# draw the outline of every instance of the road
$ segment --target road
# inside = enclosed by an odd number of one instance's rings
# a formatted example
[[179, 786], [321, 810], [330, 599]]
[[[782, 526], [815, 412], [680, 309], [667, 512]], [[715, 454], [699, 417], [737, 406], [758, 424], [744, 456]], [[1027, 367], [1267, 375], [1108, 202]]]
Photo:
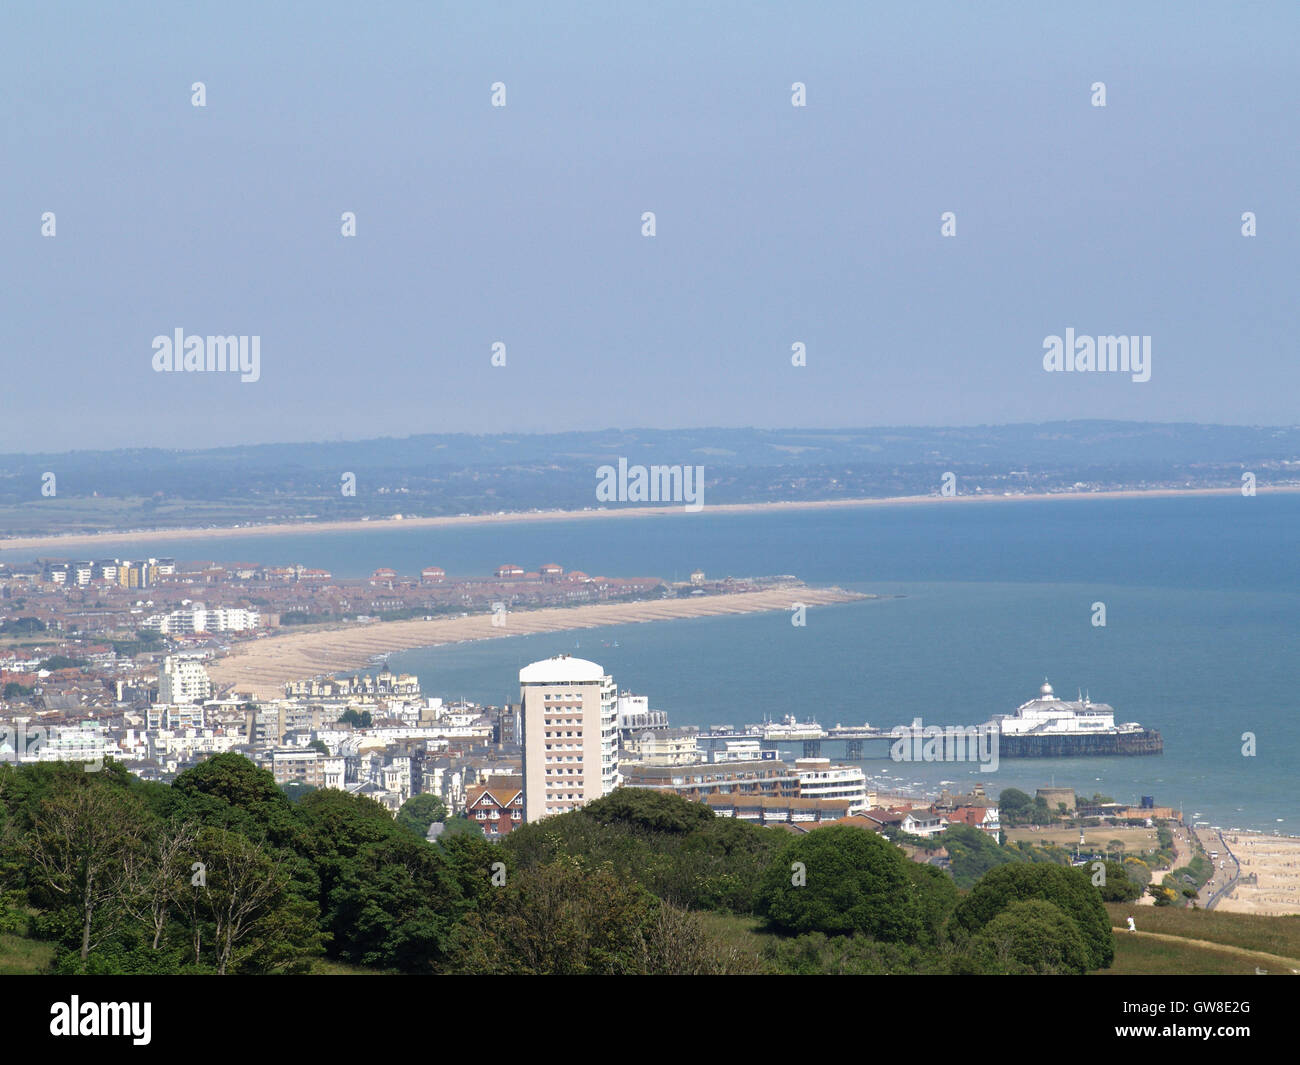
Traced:
[[1202, 830], [1210, 843], [1204, 847], [1208, 859], [1210, 851], [1218, 851], [1219, 857], [1214, 863], [1215, 869], [1212, 877], [1202, 890], [1201, 897], [1207, 900], [1204, 905], [1206, 909], [1212, 909], [1230, 892], [1240, 875], [1240, 866], [1226, 842], [1220, 830]]

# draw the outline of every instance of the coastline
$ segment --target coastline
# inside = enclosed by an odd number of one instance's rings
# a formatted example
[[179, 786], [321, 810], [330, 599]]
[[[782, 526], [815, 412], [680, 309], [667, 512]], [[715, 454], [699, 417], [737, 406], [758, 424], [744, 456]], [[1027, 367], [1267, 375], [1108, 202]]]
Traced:
[[[224, 539], [316, 533], [338, 533], [405, 528], [448, 528], [596, 519], [691, 516], [682, 506], [675, 504], [575, 510], [504, 512], [490, 514], [310, 522], [290, 522], [205, 528], [193, 527], [0, 537], [0, 552], [84, 546], [128, 540], [140, 544], [171, 540]], [[1093, 492], [1031, 493], [1011, 495], [959, 495], [948, 497], [936, 495], [756, 503], [708, 504], [698, 513], [739, 514], [790, 511], [953, 504], [1102, 500], [1240, 495], [1240, 488], [1134, 489]], [[1300, 486], [1260, 487], [1260, 494], [1300, 492]]]
[[547, 633], [655, 621], [790, 610], [797, 603], [810, 607], [866, 600], [874, 597], [837, 588], [792, 586], [761, 591], [628, 603], [587, 604], [573, 607], [553, 607], [508, 614], [505, 626], [494, 625], [492, 614], [482, 613], [452, 618], [345, 624], [336, 628], [271, 636], [236, 645], [230, 654], [207, 664], [212, 681], [221, 688], [234, 684], [235, 690], [263, 700], [284, 697], [284, 683], [371, 666], [377, 656], [411, 649], [537, 633]]

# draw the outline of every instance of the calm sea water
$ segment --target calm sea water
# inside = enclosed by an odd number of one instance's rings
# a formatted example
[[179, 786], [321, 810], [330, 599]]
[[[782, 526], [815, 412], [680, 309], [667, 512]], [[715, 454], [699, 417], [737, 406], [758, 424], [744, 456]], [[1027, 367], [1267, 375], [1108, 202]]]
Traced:
[[[741, 724], [791, 714], [825, 723], [975, 723], [1033, 697], [1046, 675], [1063, 696], [1082, 688], [1116, 708], [1117, 716], [1162, 730], [1166, 753], [1150, 758], [1004, 761], [995, 774], [963, 763], [907, 764], [868, 759], [867, 772], [903, 783], [1034, 787], [1055, 782], [1133, 802], [1142, 794], [1224, 826], [1299, 832], [1300, 702], [1297, 637], [1300, 626], [1300, 494], [1246, 497], [1021, 502], [858, 508], [847, 510], [717, 515], [513, 525], [447, 530], [378, 527], [374, 530], [149, 544], [149, 555], [319, 565], [341, 576], [360, 576], [383, 564], [408, 574], [436, 564], [453, 574], [485, 573], [507, 560], [531, 568], [549, 561], [595, 574], [683, 577], [698, 566], [712, 576], [793, 573], [811, 582], [833, 583], [890, 597], [808, 610], [806, 627], [792, 627], [788, 614], [686, 620], [506, 639], [394, 654], [391, 666], [419, 674], [428, 693], [499, 703], [518, 699], [517, 670], [529, 661], [562, 651], [593, 659], [680, 724]], [[95, 548], [95, 556], [142, 553], [126, 542]], [[1091, 624], [1096, 601], [1106, 604], [1106, 627]], [[1242, 756], [1244, 732], [1255, 733], [1256, 756]]]

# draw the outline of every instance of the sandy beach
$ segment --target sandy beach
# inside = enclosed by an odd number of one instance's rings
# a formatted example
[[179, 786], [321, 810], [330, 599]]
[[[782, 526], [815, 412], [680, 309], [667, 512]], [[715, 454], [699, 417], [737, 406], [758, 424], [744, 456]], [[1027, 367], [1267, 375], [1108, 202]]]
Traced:
[[240, 644], [230, 655], [209, 664], [209, 674], [219, 687], [234, 684], [237, 691], [263, 700], [283, 696], [283, 685], [288, 681], [365, 667], [374, 656], [402, 650], [485, 639], [674, 619], [790, 610], [796, 602], [808, 607], [853, 601], [871, 597], [834, 588], [816, 589], [795, 586], [761, 591], [634, 603], [591, 604], [574, 607], [533, 610], [508, 614], [505, 625], [496, 626], [490, 613], [460, 617], [373, 623], [350, 623], [334, 629], [278, 635]]
[[1266, 915], [1281, 915], [1300, 914], [1300, 838], [1251, 833], [1223, 831], [1224, 842], [1238, 858], [1243, 878], [1251, 874], [1257, 876], [1258, 884], [1238, 883], [1232, 892], [1218, 902], [1216, 909], [1220, 911]]
[[[1215, 489], [1164, 489], [1006, 495], [921, 496], [743, 504], [710, 504], [698, 513], [687, 512], [681, 505], [668, 504], [573, 511], [506, 512], [482, 515], [390, 518], [348, 521], [253, 524], [235, 527], [159, 529], [0, 538], [0, 551], [27, 550], [54, 550], [127, 540], [143, 545], [152, 542], [209, 538], [239, 538], [310, 533], [350, 532], [404, 528], [451, 528], [500, 524], [654, 517], [675, 517], [689, 519], [701, 513], [729, 514], [893, 506], [1070, 501], [1240, 494], [1237, 488]], [[1300, 486], [1260, 487], [1259, 494], [1300, 491]]]

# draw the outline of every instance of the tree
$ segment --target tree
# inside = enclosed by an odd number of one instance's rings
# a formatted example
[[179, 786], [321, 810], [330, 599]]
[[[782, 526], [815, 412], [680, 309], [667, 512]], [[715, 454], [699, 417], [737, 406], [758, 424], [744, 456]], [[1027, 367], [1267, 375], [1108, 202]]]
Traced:
[[[294, 966], [295, 962], [319, 951], [321, 938], [316, 928], [312, 908], [290, 894], [288, 872], [283, 855], [264, 849], [238, 833], [210, 827], [200, 830], [195, 845], [204, 867], [203, 883], [193, 886], [195, 903], [189, 908], [196, 932], [202, 917], [210, 923], [217, 975], [225, 975], [237, 966], [259, 972]], [[201, 962], [201, 939], [195, 934], [196, 963]]]
[[925, 933], [922, 938], [928, 944], [937, 944], [943, 937], [945, 927], [959, 900], [960, 894], [952, 878], [935, 866], [909, 861], [905, 867], [915, 889]]
[[456, 817], [445, 820], [442, 837], [457, 835], [468, 835], [483, 838], [485, 834], [483, 828], [477, 822], [464, 817]]
[[1000, 865], [1020, 860], [1017, 854], [1001, 846], [990, 836], [981, 830], [968, 825], [952, 824], [943, 832], [942, 841], [950, 856], [950, 871], [956, 886], [965, 889], [970, 888], [988, 871]]
[[791, 841], [766, 870], [759, 893], [758, 908], [773, 929], [790, 933], [820, 931], [832, 936], [859, 932], [884, 941], [913, 940], [924, 931], [918, 888], [907, 870], [908, 860], [899, 848], [871, 832], [854, 827], [834, 825], [814, 830]]
[[62, 788], [53, 798], [44, 801], [26, 842], [26, 852], [32, 862], [35, 881], [44, 892], [76, 908], [80, 927], [80, 958], [84, 964], [94, 944], [112, 932], [121, 916], [123, 899], [130, 888], [123, 857], [141, 846], [146, 824], [144, 813], [135, 798], [107, 784], [87, 782]]
[[429, 827], [436, 822], [445, 821], [448, 811], [445, 803], [436, 795], [429, 792], [410, 797], [402, 806], [396, 816], [397, 823], [409, 829], [421, 838], [426, 838]]
[[999, 813], [1002, 819], [1007, 825], [1016, 825], [1028, 822], [1033, 806], [1033, 800], [1025, 791], [1015, 788], [1004, 788], [998, 796]]
[[372, 717], [369, 710], [363, 710], [359, 712], [353, 708], [349, 707], [339, 716], [339, 721], [351, 725], [355, 728], [369, 728], [372, 724]]
[[231, 805], [252, 812], [269, 813], [273, 811], [287, 812], [290, 804], [270, 772], [257, 766], [244, 756], [233, 753], [221, 753], [176, 776], [172, 787], [182, 795], [202, 794], [218, 798]]
[[269, 771], [258, 767], [242, 755], [223, 752], [178, 775], [173, 782], [167, 813], [205, 825], [239, 830], [251, 838], [268, 837], [275, 845], [289, 846], [297, 828], [293, 814], [295, 806], [281, 789]]
[[[1108, 860], [1104, 862], [1104, 882], [1097, 887], [1104, 902], [1122, 902], [1135, 901], [1143, 892], [1143, 884], [1136, 883], [1128, 877], [1128, 864]], [[1088, 868], [1091, 870], [1091, 862]]]
[[521, 872], [491, 892], [477, 912], [470, 913], [457, 931], [451, 970], [459, 973], [581, 975], [626, 975], [646, 972], [646, 940], [651, 937], [660, 902], [642, 888], [622, 880], [607, 868], [587, 869], [580, 860], [571, 858]]
[[404, 837], [367, 845], [348, 867], [331, 893], [326, 918], [336, 937], [335, 944], [339, 958], [367, 965], [376, 965], [413, 973], [431, 973], [445, 959], [456, 923], [466, 907], [454, 872], [439, 850], [413, 838]]
[[602, 824], [621, 824], [652, 831], [685, 834], [715, 819], [714, 813], [708, 806], [671, 794], [640, 788], [621, 788], [584, 806], [582, 811], [585, 816]]
[[197, 826], [190, 822], [153, 823], [144, 835], [142, 847], [128, 850], [123, 856], [126, 886], [125, 907], [131, 916], [146, 926], [151, 934], [152, 951], [158, 950], [174, 906], [190, 882], [196, 841]]
[[[407, 838], [406, 831], [398, 826], [385, 806], [368, 797], [350, 794], [334, 789], [323, 789], [305, 796], [293, 807], [298, 828], [294, 847], [310, 866], [317, 882], [317, 899], [322, 912], [329, 912], [331, 894], [337, 884], [345, 878], [365, 847], [398, 838]], [[346, 935], [346, 930], [327, 924], [325, 930], [339, 937]]]
[[281, 789], [291, 803], [296, 803], [306, 795], [318, 790], [315, 786], [301, 781], [288, 781], [281, 785]]
[[1082, 974], [1089, 970], [1090, 953], [1079, 928], [1058, 906], [1041, 899], [1028, 899], [1012, 903], [990, 921], [974, 938], [971, 945], [972, 952], [989, 971], [1012, 974]]
[[1088, 969], [1108, 968], [1113, 959], [1114, 947], [1109, 918], [1099, 893], [1083, 870], [1046, 863], [1016, 863], [1001, 866], [984, 875], [957, 907], [954, 916], [957, 923], [972, 934], [978, 933], [999, 914], [1016, 902], [1037, 898], [1052, 903], [1077, 926], [1088, 949]]

